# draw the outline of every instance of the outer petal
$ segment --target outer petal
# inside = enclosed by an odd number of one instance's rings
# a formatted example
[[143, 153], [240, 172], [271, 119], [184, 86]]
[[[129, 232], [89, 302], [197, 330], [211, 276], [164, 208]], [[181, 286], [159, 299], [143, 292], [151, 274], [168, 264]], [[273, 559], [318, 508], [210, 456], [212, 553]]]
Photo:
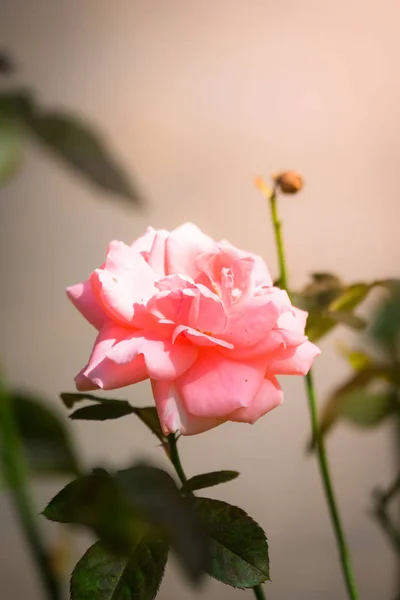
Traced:
[[165, 244], [169, 234], [169, 232], [165, 230], [154, 230], [153, 228], [149, 227], [146, 233], [135, 241], [131, 246], [134, 250], [142, 255], [158, 276], [165, 276]]
[[131, 364], [138, 356], [143, 355], [147, 373], [152, 379], [161, 380], [173, 380], [183, 374], [186, 370], [192, 366], [198, 355], [198, 349], [185, 339], [172, 343], [171, 339], [160, 339], [156, 332], [152, 332], [138, 331], [117, 342], [107, 353], [107, 357], [116, 364], [121, 365]]
[[203, 252], [212, 252], [215, 248], [215, 243], [210, 237], [203, 234], [199, 228], [190, 223], [186, 223], [171, 232], [166, 243], [166, 270], [167, 274], [177, 274], [189, 275], [195, 279], [199, 272], [195, 265], [195, 259]]
[[238, 362], [225, 357], [212, 348], [204, 348], [197, 361], [189, 370], [176, 380], [176, 387], [187, 411], [194, 415], [204, 417], [225, 417], [238, 408], [249, 405], [255, 396], [264, 377], [266, 358]]
[[224, 419], [196, 417], [187, 412], [179, 396], [173, 383], [168, 381], [158, 381], [152, 380], [152, 388], [161, 425], [163, 430], [166, 435], [178, 431], [184, 435], [192, 435], [200, 433], [224, 423]]
[[280, 405], [283, 401], [283, 393], [278, 382], [274, 376], [269, 376], [269, 378], [264, 379], [255, 397], [249, 406], [237, 410], [229, 416], [229, 420], [234, 421], [251, 423], [252, 424], [268, 412]]
[[88, 280], [81, 283], [68, 287], [66, 291], [68, 297], [74, 305], [88, 321], [92, 325], [99, 331], [107, 319], [107, 316], [93, 292], [90, 282]]
[[277, 354], [277, 356], [272, 355], [271, 359], [268, 363], [267, 368], [268, 373], [288, 375], [306, 375], [311, 367], [314, 360], [321, 353], [318, 347], [308, 341], [307, 341], [300, 345]]
[[115, 389], [136, 383], [145, 379], [148, 377], [143, 357], [139, 356], [129, 363], [123, 365], [119, 365], [109, 359], [106, 355], [116, 343], [120, 341], [127, 335], [127, 329], [113, 325], [106, 325], [100, 332], [95, 342], [88, 364], [75, 379], [78, 390], [85, 391], [91, 389], [95, 389], [99, 387], [103, 389]]
[[157, 276], [141, 255], [136, 252], [130, 247], [121, 242], [111, 242], [104, 267], [93, 272], [90, 279], [94, 293], [110, 316], [120, 321], [130, 323], [140, 305], [144, 305], [156, 291], [154, 284]]
[[277, 327], [280, 329], [286, 330], [298, 333], [304, 335], [305, 328], [308, 315], [309, 314], [305, 311], [292, 306], [289, 310], [283, 313], [279, 318], [277, 322]]

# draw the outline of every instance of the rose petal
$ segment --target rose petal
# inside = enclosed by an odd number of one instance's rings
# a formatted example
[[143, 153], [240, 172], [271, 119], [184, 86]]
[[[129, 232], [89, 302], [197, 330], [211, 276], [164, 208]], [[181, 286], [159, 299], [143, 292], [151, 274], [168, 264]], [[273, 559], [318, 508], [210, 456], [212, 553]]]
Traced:
[[317, 346], [307, 340], [306, 342], [294, 348], [290, 348], [281, 352], [281, 358], [273, 356], [268, 363], [267, 368], [268, 373], [287, 375], [306, 375], [310, 369], [314, 360], [321, 352]]
[[204, 432], [223, 423], [224, 419], [196, 417], [187, 412], [179, 396], [173, 383], [168, 381], [158, 381], [152, 380], [152, 389], [161, 426], [165, 435], [178, 431], [184, 435], [192, 435]]
[[277, 289], [276, 293], [257, 296], [248, 299], [242, 303], [233, 304], [228, 315], [228, 323], [221, 337], [237, 346], [251, 346], [256, 344], [266, 337], [275, 326], [278, 318], [287, 307], [291, 304], [286, 292]]
[[205, 417], [225, 417], [230, 413], [243, 406], [248, 406], [257, 393], [263, 379], [265, 370], [265, 358], [239, 362], [229, 359], [213, 349], [204, 349], [192, 367], [176, 380], [176, 386], [186, 408], [193, 415]]
[[136, 383], [145, 379], [148, 377], [143, 357], [139, 356], [129, 363], [123, 365], [119, 365], [107, 358], [107, 353], [112, 347], [126, 336], [127, 330], [114, 325], [107, 325], [102, 329], [97, 337], [87, 366], [79, 373], [75, 380], [78, 390], [85, 391], [98, 387], [105, 389], [115, 389]]
[[278, 382], [275, 377], [271, 375], [268, 378], [264, 379], [255, 397], [248, 407], [244, 407], [237, 410], [228, 417], [230, 421], [244, 422], [252, 424], [268, 412], [280, 405], [283, 401], [283, 393]]
[[138, 331], [117, 342], [107, 353], [107, 357], [116, 364], [123, 365], [131, 363], [138, 356], [143, 355], [146, 368], [148, 374], [152, 379], [161, 380], [165, 379], [172, 380], [183, 374], [186, 370], [192, 366], [198, 355], [198, 349], [185, 339], [172, 343], [171, 339], [160, 338], [160, 333], [152, 332]]
[[86, 319], [92, 325], [99, 331], [107, 319], [107, 316], [102, 308], [93, 292], [90, 282], [88, 280], [81, 283], [68, 287], [66, 291], [68, 297], [74, 305]]
[[219, 346], [223, 347], [227, 349], [232, 349], [235, 347], [230, 343], [218, 338], [184, 325], [178, 325], [174, 330], [172, 339], [173, 343], [180, 334], [184, 334], [185, 337], [193, 343], [199, 346]]
[[199, 228], [190, 223], [186, 223], [171, 232], [166, 242], [166, 268], [167, 274], [179, 274], [188, 275], [195, 279], [199, 272], [195, 264], [195, 260], [198, 255], [203, 252], [209, 252], [215, 249], [215, 243], [210, 237], [203, 234]]
[[106, 262], [103, 268], [93, 272], [90, 278], [94, 293], [110, 316], [122, 322], [132, 323], [136, 312], [143, 313], [143, 306], [156, 291], [154, 284], [156, 277], [154, 272], [141, 255], [136, 252], [130, 247], [121, 242], [112, 242], [109, 246]]

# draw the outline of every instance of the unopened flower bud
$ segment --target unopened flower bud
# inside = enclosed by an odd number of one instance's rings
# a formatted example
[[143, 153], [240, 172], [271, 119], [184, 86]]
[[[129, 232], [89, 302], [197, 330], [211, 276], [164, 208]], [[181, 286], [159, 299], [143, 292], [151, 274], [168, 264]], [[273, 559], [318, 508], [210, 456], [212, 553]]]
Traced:
[[294, 194], [300, 191], [304, 184], [303, 178], [299, 174], [294, 171], [287, 171], [283, 172], [280, 172], [271, 177], [282, 193], [289, 194]]

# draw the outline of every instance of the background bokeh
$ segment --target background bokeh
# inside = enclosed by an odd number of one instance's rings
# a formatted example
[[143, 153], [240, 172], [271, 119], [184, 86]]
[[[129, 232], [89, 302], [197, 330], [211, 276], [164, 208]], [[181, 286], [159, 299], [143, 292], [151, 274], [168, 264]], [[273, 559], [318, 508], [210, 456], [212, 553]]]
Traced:
[[[300, 286], [311, 271], [336, 271], [347, 281], [399, 276], [399, 236], [400, 86], [398, 29], [400, 5], [392, 0], [341, 0], [250, 0], [113, 0], [2, 0], [0, 7], [0, 41], [17, 60], [20, 80], [37, 89], [44, 104], [72, 109], [91, 118], [107, 134], [111, 146], [143, 192], [146, 204], [138, 211], [100, 194], [48, 161], [36, 148], [27, 152], [25, 168], [11, 184], [0, 192], [0, 273], [1, 361], [12, 384], [41, 392], [62, 412], [57, 393], [73, 389], [73, 377], [86, 361], [95, 333], [66, 300], [63, 288], [86, 277], [101, 262], [110, 239], [133, 240], [149, 225], [169, 229], [192, 220], [209, 234], [263, 255], [276, 276], [274, 242], [266, 205], [253, 186], [253, 176], [291, 167], [304, 174], [307, 184], [302, 194], [281, 201], [291, 280]], [[181, 440], [182, 456], [189, 475], [212, 469], [238, 469], [241, 478], [210, 493], [243, 507], [266, 528], [270, 546], [272, 581], [267, 588], [268, 597], [283, 600], [335, 600], [346, 597], [315, 461], [304, 454], [310, 428], [302, 379], [282, 379], [286, 403], [254, 426], [229, 424], [200, 436]], [[367, 513], [371, 488], [390, 481], [395, 459], [389, 427], [365, 433], [341, 425], [327, 443], [362, 599], [392, 598], [396, 585], [395, 563], [389, 545]], [[125, 465], [134, 457], [147, 456], [167, 464], [154, 439], [132, 416], [113, 423], [73, 423], [73, 429], [86, 464]], [[6, 600], [40, 600], [42, 594], [7, 496], [0, 496], [0, 596]], [[350, 334], [340, 328], [322, 344], [323, 354], [315, 366], [321, 400], [349, 371], [336, 352], [335, 342], [350, 340]], [[159, 600], [191, 598], [194, 593], [172, 564], [163, 583]], [[209, 599], [239, 597], [243, 594], [210, 580], [200, 593]], [[147, 382], [118, 394], [144, 406], [152, 400]], [[38, 511], [64, 482], [50, 481], [35, 485]], [[56, 542], [62, 533], [54, 524], [45, 529]], [[77, 557], [88, 541], [82, 536], [73, 545]]]

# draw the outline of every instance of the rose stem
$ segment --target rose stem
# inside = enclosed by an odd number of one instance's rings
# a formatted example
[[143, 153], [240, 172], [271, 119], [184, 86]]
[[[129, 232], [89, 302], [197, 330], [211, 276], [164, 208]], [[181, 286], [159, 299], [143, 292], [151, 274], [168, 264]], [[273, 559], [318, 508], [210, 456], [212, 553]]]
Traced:
[[[358, 594], [352, 567], [350, 554], [346, 540], [333, 488], [323, 436], [320, 435], [317, 412], [317, 401], [315, 388], [311, 369], [305, 377], [306, 387], [310, 413], [312, 433], [313, 438], [316, 442], [316, 447], [320, 471], [324, 490], [333, 527], [340, 558], [342, 570], [349, 598], [352, 600], [358, 600]], [[279, 219], [277, 209], [277, 200], [276, 189], [274, 189], [270, 197], [270, 201], [271, 215], [274, 229], [280, 272], [279, 287], [286, 290], [289, 294], [286, 264], [284, 248], [282, 236], [282, 225]]]
[[0, 375], [0, 428], [5, 478], [10, 488], [22, 527], [29, 544], [49, 600], [59, 600], [61, 596], [60, 587], [52, 567], [50, 557], [45, 548], [37, 523], [37, 515], [33, 506], [28, 488], [28, 468], [11, 404], [12, 400]]
[[[169, 453], [171, 461], [183, 486], [187, 483], [187, 478], [184, 471], [180, 458], [177, 445], [177, 439], [175, 434], [170, 434], [168, 437]], [[261, 585], [258, 585], [252, 588], [258, 600], [265, 600], [265, 598]]]

